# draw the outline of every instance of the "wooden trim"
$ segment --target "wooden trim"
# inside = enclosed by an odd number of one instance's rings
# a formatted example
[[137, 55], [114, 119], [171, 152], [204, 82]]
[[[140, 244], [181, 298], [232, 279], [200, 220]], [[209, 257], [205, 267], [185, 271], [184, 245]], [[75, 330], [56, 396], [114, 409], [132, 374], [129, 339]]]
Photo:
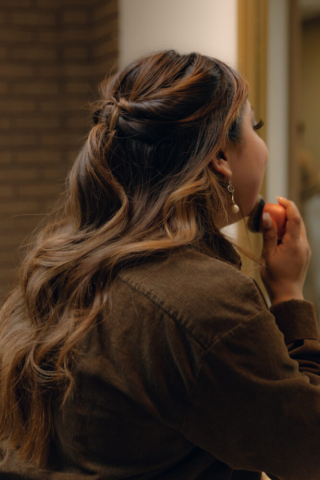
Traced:
[[[248, 81], [250, 86], [249, 97], [250, 102], [254, 107], [256, 119], [262, 118], [266, 124], [259, 132], [260, 136], [266, 141], [267, 116], [267, 82], [268, 28], [268, 0], [238, 0], [238, 70]], [[263, 197], [266, 193], [265, 178], [261, 191]]]
[[[238, 70], [247, 80], [249, 84], [249, 100], [254, 108], [257, 121], [261, 118], [265, 121], [265, 126], [259, 131], [259, 135], [266, 141], [267, 116], [267, 68], [268, 46], [268, 10], [269, 5], [268, 0], [238, 0]], [[238, 240], [241, 246], [254, 253], [258, 258], [261, 254], [263, 242], [262, 235], [258, 234], [247, 233], [244, 222], [239, 222], [238, 233]], [[257, 281], [266, 298], [268, 297], [260, 275], [260, 271], [255, 263], [243, 255], [241, 255], [243, 272], [248, 274]], [[264, 178], [260, 194], [265, 198], [266, 192], [266, 178]]]
[[[255, 108], [256, 116], [262, 116], [266, 119], [267, 104], [266, 100], [267, 92], [267, 70], [268, 40], [267, 36], [268, 30], [268, 0], [238, 0], [238, 69], [241, 74], [245, 76], [249, 83], [250, 87], [249, 99]], [[265, 128], [260, 131], [263, 138], [267, 136]]]
[[288, 173], [288, 197], [295, 202], [300, 210], [301, 209], [300, 194], [300, 179], [297, 155], [297, 131], [299, 118], [300, 104], [300, 84], [301, 80], [300, 75], [301, 69], [300, 65], [301, 35], [301, 29], [300, 12], [298, 0], [291, 0], [289, 3], [289, 100], [288, 123], [288, 144], [289, 150]]

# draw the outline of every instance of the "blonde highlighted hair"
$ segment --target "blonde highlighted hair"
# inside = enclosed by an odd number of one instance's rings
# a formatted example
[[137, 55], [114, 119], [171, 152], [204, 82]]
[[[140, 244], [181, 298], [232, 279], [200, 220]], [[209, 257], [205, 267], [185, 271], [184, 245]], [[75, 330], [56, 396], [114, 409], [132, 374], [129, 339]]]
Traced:
[[91, 105], [94, 123], [77, 158], [68, 175], [65, 190], [48, 222], [35, 232], [33, 244], [23, 261], [17, 275], [17, 284], [0, 311], [0, 439], [17, 451], [22, 459], [34, 462], [39, 467], [45, 465], [52, 428], [51, 405], [57, 391], [64, 391], [64, 401], [73, 389], [73, 365], [88, 331], [95, 322], [108, 319], [104, 314], [111, 283], [121, 269], [157, 255], [164, 255], [205, 238], [219, 258], [219, 240], [222, 236], [214, 220], [226, 210], [227, 194], [221, 179], [209, 165], [229, 141], [238, 142], [241, 137], [241, 119], [248, 92], [247, 83], [237, 72], [222, 62], [196, 53], [181, 55], [174, 51], [164, 51], [140, 59], [104, 81], [99, 87], [100, 99]]

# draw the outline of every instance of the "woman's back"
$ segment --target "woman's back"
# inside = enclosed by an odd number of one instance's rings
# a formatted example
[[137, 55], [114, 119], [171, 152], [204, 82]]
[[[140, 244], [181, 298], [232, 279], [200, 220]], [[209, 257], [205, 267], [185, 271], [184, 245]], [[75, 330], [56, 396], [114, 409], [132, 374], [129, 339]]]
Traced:
[[[58, 397], [54, 413], [55, 434], [51, 444], [52, 480], [72, 479], [176, 479], [260, 479], [260, 469], [270, 472], [281, 472], [284, 478], [302, 478], [298, 468], [305, 469], [295, 450], [301, 449], [300, 435], [306, 438], [301, 455], [316, 453], [316, 445], [312, 436], [314, 426], [308, 426], [308, 415], [312, 416], [317, 406], [312, 387], [298, 370], [296, 361], [288, 359], [284, 338], [291, 343], [291, 357], [301, 362], [301, 371], [309, 372], [311, 383], [320, 386], [320, 367], [316, 360], [320, 353], [320, 339], [311, 303], [294, 301], [273, 309], [276, 323], [253, 280], [239, 272], [239, 260], [234, 255], [234, 265], [225, 263], [208, 255], [208, 250], [200, 246], [123, 270], [116, 278], [110, 291], [112, 306], [106, 318], [97, 323], [88, 336], [74, 372], [75, 384], [74, 393], [61, 410]], [[301, 405], [289, 406], [288, 401], [291, 388], [310, 402], [308, 411]], [[304, 311], [304, 328], [308, 330], [308, 340], [303, 342], [296, 331], [300, 320], [296, 311], [298, 303]], [[38, 473], [27, 477], [22, 466], [21, 478], [38, 478]], [[279, 443], [275, 452], [274, 429]], [[8, 471], [14, 467], [8, 458]], [[7, 472], [5, 462], [1, 471]], [[303, 367], [309, 357], [308, 368]]]
[[255, 131], [263, 125], [255, 123], [245, 80], [223, 62], [196, 54], [182, 55], [172, 51], [154, 54], [130, 65], [100, 86], [102, 97], [86, 142], [70, 171], [58, 211], [37, 236], [19, 271], [18, 284], [0, 312], [0, 437], [2, 452], [0, 479], [101, 480], [139, 479], [178, 480], [259, 480], [263, 470], [276, 480], [319, 480], [320, 464], [318, 452], [320, 407], [319, 333], [312, 304], [303, 300], [302, 289], [310, 253], [301, 216], [292, 201], [280, 200], [287, 214], [286, 233], [277, 244], [277, 228], [273, 220], [264, 218], [264, 258], [257, 260], [272, 303], [270, 310], [254, 281], [240, 272], [240, 257], [220, 229], [250, 213], [254, 207], [267, 163], [267, 148]]

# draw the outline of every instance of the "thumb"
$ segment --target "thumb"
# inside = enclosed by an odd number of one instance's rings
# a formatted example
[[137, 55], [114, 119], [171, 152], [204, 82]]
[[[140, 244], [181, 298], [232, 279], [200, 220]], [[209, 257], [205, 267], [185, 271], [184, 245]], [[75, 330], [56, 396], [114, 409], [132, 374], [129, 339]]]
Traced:
[[276, 223], [272, 219], [269, 213], [265, 212], [262, 216], [263, 234], [263, 248], [265, 256], [268, 256], [273, 254], [277, 247], [277, 239], [278, 235]]

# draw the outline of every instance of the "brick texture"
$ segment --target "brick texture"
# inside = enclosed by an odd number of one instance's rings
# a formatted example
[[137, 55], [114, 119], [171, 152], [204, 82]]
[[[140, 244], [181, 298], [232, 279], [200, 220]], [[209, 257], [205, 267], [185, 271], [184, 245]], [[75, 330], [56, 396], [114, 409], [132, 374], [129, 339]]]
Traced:
[[93, 58], [95, 84], [98, 84], [108, 71], [116, 69], [118, 65], [117, 63], [118, 57], [118, 21], [117, 0], [111, 0], [107, 1], [103, 0], [96, 0], [94, 9], [92, 11], [92, 60]]
[[89, 128], [91, 120], [85, 104], [98, 98], [98, 85], [111, 68], [117, 67], [118, 53], [118, 9], [117, 0], [11, 0], [0, 2], [0, 217], [1, 221], [0, 244], [0, 307], [13, 285], [18, 265], [23, 257], [24, 247], [28, 242], [29, 235], [44, 217], [63, 189], [66, 176], [81, 147]]

